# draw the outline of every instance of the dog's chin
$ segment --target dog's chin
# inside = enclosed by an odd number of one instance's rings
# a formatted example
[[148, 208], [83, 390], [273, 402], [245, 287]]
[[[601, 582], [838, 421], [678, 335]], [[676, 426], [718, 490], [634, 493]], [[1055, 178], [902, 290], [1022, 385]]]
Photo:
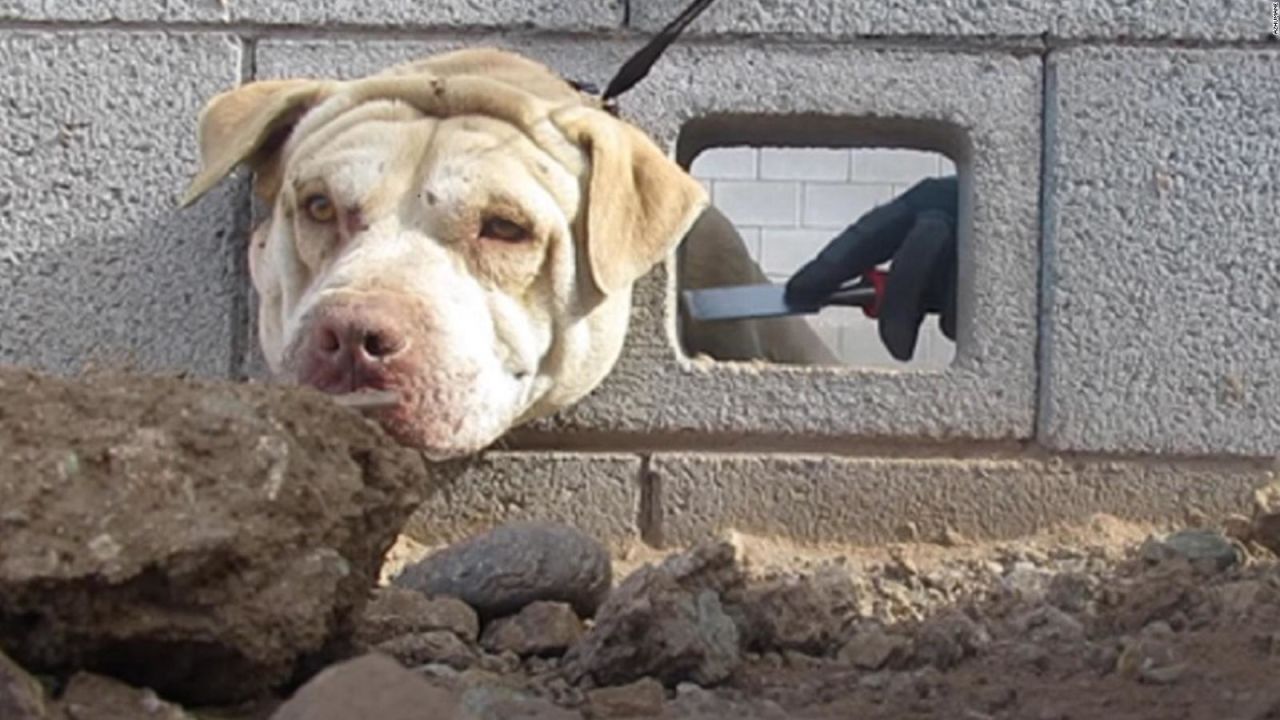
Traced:
[[493, 444], [504, 433], [500, 430], [487, 430], [467, 423], [449, 424], [436, 417], [426, 415], [413, 404], [403, 404], [374, 412], [369, 416], [379, 423], [387, 434], [399, 444], [418, 450], [430, 461], [446, 461], [478, 453]]

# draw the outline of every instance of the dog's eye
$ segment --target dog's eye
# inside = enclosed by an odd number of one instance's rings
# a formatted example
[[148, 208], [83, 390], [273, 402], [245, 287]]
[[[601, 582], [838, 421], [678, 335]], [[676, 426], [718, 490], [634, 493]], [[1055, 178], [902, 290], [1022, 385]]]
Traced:
[[530, 237], [530, 233], [524, 226], [501, 217], [491, 216], [483, 220], [480, 233], [482, 237], [508, 242], [518, 242], [526, 240]]
[[304, 208], [310, 218], [317, 223], [328, 223], [333, 221], [336, 216], [336, 209], [332, 202], [326, 195], [319, 193], [315, 193], [307, 197], [304, 201]]

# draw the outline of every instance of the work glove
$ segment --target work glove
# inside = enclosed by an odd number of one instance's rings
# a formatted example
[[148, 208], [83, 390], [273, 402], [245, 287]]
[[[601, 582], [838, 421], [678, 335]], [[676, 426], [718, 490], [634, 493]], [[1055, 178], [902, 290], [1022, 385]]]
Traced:
[[890, 202], [871, 210], [837, 236], [814, 258], [788, 279], [785, 296], [788, 303], [800, 306], [822, 306], [824, 300], [848, 282], [886, 262], [892, 260], [877, 313], [878, 333], [887, 350], [899, 361], [911, 360], [925, 313], [938, 313], [942, 334], [955, 341], [957, 249], [956, 228], [958, 198], [957, 178], [953, 177], [924, 179]]

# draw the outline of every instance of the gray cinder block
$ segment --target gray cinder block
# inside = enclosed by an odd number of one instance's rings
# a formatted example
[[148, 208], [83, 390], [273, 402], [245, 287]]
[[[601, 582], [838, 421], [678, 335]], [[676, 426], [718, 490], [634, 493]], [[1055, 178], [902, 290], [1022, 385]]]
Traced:
[[410, 27], [505, 27], [563, 29], [582, 31], [615, 28], [622, 26], [625, 9], [623, 0], [484, 0], [431, 0], [427, 2], [395, 0], [236, 0], [233, 11], [235, 19], [274, 24], [300, 24], [314, 26], [339, 25], [382, 26], [399, 29]]
[[363, 40], [319, 40], [263, 39], [257, 44], [256, 73], [258, 78], [317, 77], [359, 77], [383, 70], [393, 65], [434, 54], [472, 47], [499, 47], [522, 53], [539, 60], [571, 79], [595, 82], [602, 87], [631, 53], [642, 45], [642, 41], [620, 42], [586, 37], [569, 40], [531, 39], [514, 38], [496, 34], [482, 34], [471, 37], [444, 37], [427, 41]]
[[640, 538], [638, 520], [641, 501], [641, 459], [635, 455], [594, 453], [514, 452], [492, 452], [465, 463], [434, 466], [431, 470], [448, 474], [452, 479], [414, 514], [402, 532], [425, 544], [451, 543], [510, 521], [529, 520], [562, 522], [577, 528], [606, 544], [620, 548]]
[[0, 32], [0, 118], [4, 141], [0, 149], [0, 297], [0, 362], [32, 365], [55, 371], [76, 371], [87, 365], [225, 375], [234, 367], [232, 338], [244, 289], [234, 200], [242, 191], [232, 182], [188, 212], [178, 212], [176, 200], [195, 168], [194, 120], [205, 98], [239, 80], [239, 41], [222, 35], [97, 32], [76, 33]]
[[117, 21], [124, 22], [216, 22], [229, 20], [231, 0], [0, 0], [0, 19], [55, 21], [99, 22]]
[[654, 456], [649, 469], [659, 483], [662, 512], [657, 531], [668, 545], [686, 545], [724, 528], [806, 542], [884, 543], [902, 539], [902, 526], [909, 520], [922, 540], [938, 539], [948, 529], [971, 538], [1012, 538], [1042, 531], [1060, 523], [1080, 523], [1101, 512], [1134, 521], [1180, 521], [1192, 510], [1216, 519], [1249, 507], [1252, 489], [1274, 477], [1271, 469], [1250, 463], [1199, 463], [1115, 462], [1080, 459], [856, 459], [827, 456], [662, 454]]
[[[805, 0], [782, 0], [778, 2], [717, 2], [689, 28], [694, 34], [800, 34], [819, 37], [873, 36], [877, 37], [1010, 38], [1034, 39], [1044, 34], [1067, 38], [1097, 38], [1264, 39], [1269, 29], [1266, 4], [1246, 0], [1161, 2], [1157, 0], [1068, 0], [1056, 3], [1015, 0], [933, 0], [925, 3], [908, 0], [836, 0], [819, 4]], [[632, 0], [630, 26], [651, 32], [665, 25], [687, 5], [687, 0]]]
[[1042, 440], [1063, 449], [1208, 454], [1273, 455], [1280, 452], [1280, 241], [1280, 52], [1231, 50], [1075, 49], [1052, 56], [1052, 96], [1046, 274], [1049, 291], [1044, 346]]
[[[707, 364], [681, 358], [674, 341], [675, 294], [664, 267], [640, 285], [627, 348], [614, 374], [593, 396], [540, 428], [638, 433], [683, 432], [788, 434], [824, 437], [907, 436], [946, 438], [1030, 437], [1034, 417], [1041, 77], [1039, 59], [1008, 56], [835, 48], [746, 47], [729, 45], [674, 46], [643, 83], [623, 99], [623, 112], [661, 141], [674, 146], [683, 125], [699, 118], [765, 114], [781, 121], [747, 127], [763, 145], [787, 138], [798, 144], [900, 143], [948, 152], [970, 171], [962, 180], [962, 215], [972, 219], [972, 232], [963, 237], [960, 342], [956, 365], [941, 373]], [[257, 65], [262, 76], [365, 73], [416, 56], [472, 44], [504, 45], [543, 60], [568, 76], [603, 82], [636, 45], [599, 41], [511, 41], [496, 35], [433, 43], [263, 42], [258, 49]], [[730, 124], [686, 133], [685, 147], [729, 140], [745, 126]]]

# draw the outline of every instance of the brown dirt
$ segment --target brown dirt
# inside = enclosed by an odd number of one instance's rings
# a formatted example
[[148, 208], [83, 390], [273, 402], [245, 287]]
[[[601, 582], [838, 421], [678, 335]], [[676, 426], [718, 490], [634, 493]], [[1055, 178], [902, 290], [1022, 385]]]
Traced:
[[[557, 658], [489, 654], [466, 637], [467, 662], [429, 663], [415, 668], [433, 681], [470, 695], [469, 706], [481, 706], [486, 693], [507, 703], [529, 702], [529, 717], [604, 718], [611, 708], [647, 708], [666, 718], [953, 719], [1280, 720], [1280, 563], [1268, 549], [1251, 543], [1221, 566], [1156, 551], [1148, 540], [1158, 529], [1099, 516], [1083, 526], [1056, 529], [1014, 542], [907, 543], [877, 547], [802, 547], [767, 538], [732, 536], [747, 583], [724, 598], [746, 617], [765, 618], [768, 629], [747, 627], [744, 659], [727, 681], [710, 688], [679, 682], [656, 701], [652, 681], [604, 695], [566, 681]], [[162, 427], [181, 440], [179, 457], [199, 457], [185, 470], [212, 476], [210, 455], [225, 451], [236, 477], [260, 473], [250, 449], [280, 421], [298, 457], [315, 459], [329, 453], [350, 464], [351, 448], [382, 444], [316, 398], [274, 397], [277, 391], [191, 390], [174, 380], [143, 387], [119, 383], [90, 393], [51, 381], [44, 399], [30, 387], [31, 378], [9, 376], [9, 393], [26, 398], [0, 409], [8, 435], [0, 437], [0, 464], [11, 481], [24, 472], [42, 483], [109, 467], [92, 459], [136, 444], [139, 428]], [[153, 518], [146, 527], [123, 524], [111, 537], [158, 531], [164, 504], [138, 506], [138, 495], [120, 489], [173, 470], [158, 451], [149, 466], [128, 467], [92, 485], [86, 518], [105, 508], [129, 508]], [[15, 514], [14, 502], [37, 485], [10, 486], [10, 505], [0, 508], [0, 523], [16, 538], [32, 534], [39, 517]], [[382, 584], [401, 567], [433, 549], [404, 538], [387, 554]], [[671, 553], [636, 545], [615, 558], [615, 579]], [[312, 434], [302, 417], [331, 412], [349, 428], [345, 441]], [[301, 504], [289, 503], [290, 536], [304, 548], [317, 543]], [[279, 701], [271, 701], [199, 716], [266, 719]], [[317, 467], [292, 467], [285, 489], [314, 489]], [[120, 568], [58, 566], [61, 572], [96, 577], [122, 572]], [[222, 536], [249, 543], [250, 536], [231, 532], [237, 513], [231, 513]], [[88, 522], [70, 529], [80, 546], [91, 540]], [[182, 525], [160, 534], [180, 538], [191, 529]], [[212, 502], [201, 517], [214, 519], [222, 506]], [[87, 444], [99, 450], [65, 462]], [[90, 555], [68, 553], [76, 562], [90, 563]], [[87, 634], [74, 639], [86, 648], [94, 643]], [[257, 556], [262, 548], [245, 548], [243, 557]], [[230, 420], [244, 432], [228, 432]]]
[[[1065, 614], [1080, 621], [1084, 631], [1078, 638], [1039, 637], [1018, 620], [1055, 605], [1052, 595], [1043, 600], [1014, 599], [974, 587], [972, 597], [935, 611], [924, 619], [889, 624], [889, 630], [912, 638], [918, 651], [938, 639], [935, 631], [958, 612], [990, 631], [991, 641], [983, 646], [962, 649], [956, 661], [926, 661], [918, 657], [884, 671], [862, 670], [826, 659], [759, 657], [735, 678], [731, 694], [772, 700], [798, 718], [1016, 718], [1067, 720], [1075, 718], [1216, 720], [1220, 718], [1280, 718], [1280, 569], [1271, 558], [1220, 573], [1206, 573], [1179, 561], [1156, 566], [1123, 555], [1094, 577], [1099, 587], [1089, 607]], [[1143, 659], [1148, 655], [1171, 672], [1143, 671]], [[1144, 637], [1159, 636], [1146, 647]]]
[[[1144, 543], [1155, 529], [1102, 516], [1081, 527], [1062, 528], [1015, 542], [971, 543], [957, 537], [950, 546], [921, 543], [868, 548], [796, 546], [774, 540], [736, 535], [734, 541], [753, 584], [767, 583], [785, 577], [829, 588], [833, 577], [852, 580], [852, 589], [835, 612], [834, 644], [811, 654], [756, 647], [728, 683], [704, 690], [687, 684], [668, 691], [665, 718], [840, 718], [891, 719], [922, 718], [1063, 720], [1096, 718], [1169, 720], [1280, 719], [1280, 565], [1266, 548], [1236, 546], [1241, 560], [1225, 570], [1177, 557], [1156, 558]], [[566, 687], [549, 661], [538, 659], [510, 672], [453, 674], [427, 667], [465, 688], [492, 684], [519, 688], [590, 716], [587, 691]], [[880, 632], [901, 639], [901, 645], [880, 667], [859, 667], [841, 647]], [[619, 557], [617, 578], [665, 554], [637, 547]], [[429, 549], [400, 547], [396, 560], [405, 561]]]

